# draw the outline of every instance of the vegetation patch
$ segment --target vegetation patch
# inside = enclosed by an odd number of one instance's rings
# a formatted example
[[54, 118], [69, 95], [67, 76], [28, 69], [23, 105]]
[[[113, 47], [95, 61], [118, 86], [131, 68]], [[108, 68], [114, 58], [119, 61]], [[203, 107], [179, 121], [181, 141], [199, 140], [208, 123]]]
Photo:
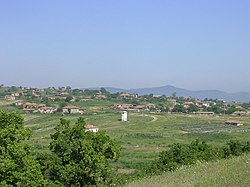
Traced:
[[148, 138], [152, 139], [157, 138], [162, 138], [162, 136], [157, 134], [147, 134], [141, 133], [138, 133], [134, 134], [126, 134], [125, 137], [140, 138]]
[[250, 153], [239, 157], [228, 158], [230, 159], [213, 161], [209, 162], [198, 162], [193, 166], [188, 165], [180, 167], [177, 171], [164, 173], [161, 175], [155, 176], [139, 179], [133, 182], [123, 185], [123, 187], [142, 187], [140, 186], [149, 187], [156, 186], [163, 187], [167, 186], [168, 187], [182, 187], [205, 186], [235, 186], [248, 187], [250, 183]]

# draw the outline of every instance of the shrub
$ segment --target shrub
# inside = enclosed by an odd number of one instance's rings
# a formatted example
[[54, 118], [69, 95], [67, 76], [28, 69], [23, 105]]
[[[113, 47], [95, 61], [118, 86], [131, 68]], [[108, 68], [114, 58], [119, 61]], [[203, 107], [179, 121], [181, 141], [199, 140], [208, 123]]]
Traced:
[[168, 151], [164, 151], [159, 154], [159, 158], [147, 166], [145, 170], [146, 174], [155, 174], [164, 172], [169, 171], [174, 171], [180, 167], [184, 165], [190, 165], [194, 164], [198, 161], [206, 161], [215, 160], [221, 158], [226, 158], [230, 156], [230, 155], [234, 155], [238, 156], [239, 155], [243, 152], [243, 147], [245, 151], [246, 150], [250, 151], [250, 145], [249, 143], [244, 146], [243, 146], [238, 142], [236, 142], [232, 141], [227, 144], [227, 147], [219, 148], [209, 145], [205, 142], [201, 142], [198, 140], [194, 140], [196, 141], [191, 142], [191, 144], [180, 144], [178, 143], [171, 145], [169, 150]]

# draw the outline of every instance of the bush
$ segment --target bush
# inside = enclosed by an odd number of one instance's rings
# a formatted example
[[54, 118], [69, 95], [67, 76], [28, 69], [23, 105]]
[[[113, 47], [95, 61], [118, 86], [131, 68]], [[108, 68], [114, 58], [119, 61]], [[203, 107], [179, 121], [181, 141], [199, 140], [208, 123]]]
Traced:
[[234, 140], [230, 140], [232, 141], [228, 142], [226, 146], [222, 147], [223, 158], [226, 158], [234, 156], [239, 156], [243, 154], [244, 153], [250, 152], [250, 143], [248, 142], [242, 143], [238, 141]]
[[43, 166], [43, 173], [46, 179], [52, 184], [59, 184], [62, 186], [69, 186], [73, 185], [77, 186], [96, 185], [108, 183], [111, 172], [111, 168], [109, 164], [109, 160], [117, 160], [120, 152], [120, 147], [115, 140], [111, 139], [109, 136], [102, 132], [85, 132], [84, 125], [85, 127], [85, 122], [83, 118], [79, 118], [74, 126], [69, 126], [69, 121], [65, 119], [61, 119], [60, 123], [55, 128], [55, 133], [51, 135], [52, 140], [49, 147], [52, 153], [40, 155], [38, 159], [40, 164]]
[[179, 143], [171, 145], [169, 151], [164, 151], [159, 154], [159, 158], [147, 165], [144, 170], [146, 175], [152, 175], [157, 174], [168, 171], [174, 171], [180, 167], [184, 165], [190, 165], [194, 164], [198, 161], [207, 161], [219, 159], [224, 158], [228, 158], [232, 156], [238, 156], [246, 152], [250, 152], [250, 142], [242, 143], [238, 141], [234, 141], [232, 140], [224, 146], [220, 148], [209, 145], [204, 142], [200, 142], [199, 140], [195, 140], [189, 144], [179, 144]]

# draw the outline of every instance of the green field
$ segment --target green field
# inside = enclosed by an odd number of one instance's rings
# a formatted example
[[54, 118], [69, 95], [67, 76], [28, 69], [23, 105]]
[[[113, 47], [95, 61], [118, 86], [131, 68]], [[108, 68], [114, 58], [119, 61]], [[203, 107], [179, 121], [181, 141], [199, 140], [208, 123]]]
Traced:
[[[160, 152], [168, 150], [170, 145], [174, 143], [180, 143], [189, 144], [196, 139], [207, 142], [208, 144], [222, 146], [231, 140], [250, 141], [250, 118], [245, 116], [217, 115], [209, 116], [205, 115], [164, 113], [155, 113], [151, 112], [139, 113], [128, 112], [128, 122], [121, 122], [121, 112], [115, 111], [111, 106], [115, 103], [122, 103], [122, 100], [90, 100], [73, 103], [84, 110], [84, 115], [79, 115], [69, 114], [62, 117], [71, 122], [70, 125], [73, 125], [79, 117], [84, 117], [87, 125], [94, 125], [98, 127], [100, 131], [104, 131], [113, 138], [116, 139], [121, 146], [121, 151], [120, 158], [115, 162], [110, 162], [114, 171], [118, 171], [118, 182], [120, 177], [127, 176], [122, 174], [130, 174], [136, 171], [140, 171], [145, 165], [151, 161], [155, 160]], [[127, 184], [127, 186], [247, 186], [249, 179], [245, 177], [250, 172], [249, 159], [249, 155], [229, 160], [221, 160], [216, 162], [204, 163], [193, 166], [184, 166], [175, 172], [164, 175], [151, 178]], [[32, 129], [33, 135], [29, 141], [33, 146], [34, 153], [49, 151], [48, 146], [51, 140], [50, 135], [54, 133], [55, 126], [60, 123], [61, 113], [49, 114], [30, 113], [25, 114], [20, 107], [12, 105], [13, 101], [8, 101], [0, 100], [0, 109], [8, 111], [15, 111], [23, 115], [25, 127]], [[243, 122], [244, 125], [239, 127], [223, 124], [228, 120], [235, 120]], [[235, 171], [227, 173], [230, 168]], [[207, 171], [210, 175], [206, 178]]]
[[[98, 126], [100, 131], [104, 131], [119, 142], [122, 148], [120, 159], [115, 163], [112, 164], [117, 168], [133, 169], [140, 168], [144, 163], [156, 158], [158, 153], [164, 150], [168, 149], [168, 145], [175, 143], [189, 143], [194, 140], [197, 139], [203, 140], [210, 144], [222, 145], [231, 140], [237, 140], [244, 141], [249, 140], [250, 134], [250, 119], [246, 117], [216, 116], [205, 116], [182, 114], [176, 114], [134, 113], [129, 113], [129, 122], [120, 122], [121, 114], [118, 112], [103, 112], [103, 113], [79, 115], [67, 115], [63, 117], [70, 120], [72, 125], [80, 116], [85, 118], [87, 124]], [[36, 151], [47, 151], [50, 140], [50, 134], [54, 132], [54, 128], [61, 117], [59, 114], [24, 114], [25, 126], [31, 128], [33, 131], [33, 135], [30, 141], [34, 146]], [[243, 121], [244, 125], [239, 127], [225, 125], [224, 122], [229, 119], [233, 119]]]

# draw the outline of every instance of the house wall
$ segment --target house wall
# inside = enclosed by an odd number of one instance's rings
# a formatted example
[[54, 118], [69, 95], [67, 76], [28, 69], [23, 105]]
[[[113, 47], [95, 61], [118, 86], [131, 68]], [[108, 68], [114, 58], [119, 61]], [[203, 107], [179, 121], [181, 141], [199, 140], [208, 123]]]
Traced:
[[6, 95], [5, 98], [7, 100], [15, 100], [15, 97], [14, 96]]
[[75, 114], [79, 113], [79, 109], [70, 109], [70, 113]]
[[67, 109], [63, 109], [63, 113], [77, 114], [79, 113], [79, 108], [71, 108], [69, 109], [65, 108]]
[[67, 109], [63, 109], [63, 113], [69, 113], [69, 110]]
[[86, 129], [85, 132], [89, 131], [94, 132], [98, 132], [99, 129], [97, 128], [93, 128], [89, 129]]

